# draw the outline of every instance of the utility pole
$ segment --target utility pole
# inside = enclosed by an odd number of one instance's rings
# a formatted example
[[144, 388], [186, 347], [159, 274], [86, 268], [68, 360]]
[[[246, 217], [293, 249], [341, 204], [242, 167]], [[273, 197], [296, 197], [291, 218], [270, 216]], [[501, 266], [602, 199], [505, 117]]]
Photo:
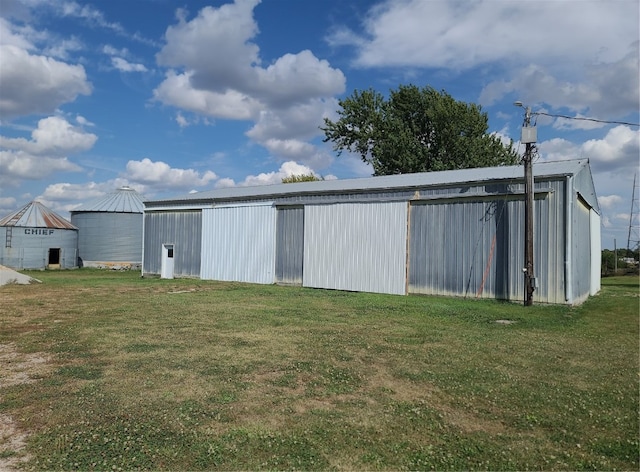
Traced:
[[[524, 229], [525, 235], [525, 264], [523, 269], [524, 275], [524, 305], [529, 306], [533, 305], [533, 293], [536, 287], [536, 280], [534, 274], [534, 252], [533, 248], [534, 244], [534, 183], [532, 167], [532, 156], [534, 144], [537, 139], [537, 132], [536, 127], [530, 126], [531, 112], [531, 108], [527, 106], [525, 109], [525, 114], [524, 125], [522, 129], [521, 142], [525, 144], [524, 165], [525, 193], [525, 225]], [[522, 102], [515, 102], [515, 105], [522, 107]]]
[[631, 207], [629, 223], [629, 227], [627, 243], [627, 252], [626, 257], [630, 257], [629, 255], [631, 248], [631, 237], [633, 225], [634, 213], [635, 194], [636, 184], [636, 180], [637, 174], [634, 174], [633, 187], [632, 192]]

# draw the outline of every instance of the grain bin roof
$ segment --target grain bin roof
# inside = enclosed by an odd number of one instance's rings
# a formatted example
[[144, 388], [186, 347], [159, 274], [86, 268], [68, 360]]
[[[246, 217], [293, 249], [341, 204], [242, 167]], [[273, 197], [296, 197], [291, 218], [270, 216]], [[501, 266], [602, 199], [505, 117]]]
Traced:
[[77, 230], [77, 228], [68, 221], [46, 207], [42, 204], [36, 201], [32, 201], [20, 209], [13, 213], [8, 215], [0, 220], [0, 226], [49, 228], [56, 229], [68, 229]]
[[123, 186], [114, 192], [79, 207], [71, 211], [71, 213], [82, 212], [102, 212], [125, 213], [143, 213], [144, 208], [143, 197], [133, 189], [127, 186]]
[[[502, 166], [497, 167], [454, 170], [348, 179], [318, 181], [258, 186], [225, 188], [193, 193], [170, 199], [149, 201], [144, 203], [147, 207], [194, 202], [205, 202], [213, 200], [228, 200], [250, 198], [267, 198], [294, 195], [340, 193], [371, 192], [402, 188], [411, 188], [468, 183], [523, 179], [523, 166]], [[588, 166], [588, 159], [538, 163], [533, 166], [534, 177], [539, 178], [576, 175]]]

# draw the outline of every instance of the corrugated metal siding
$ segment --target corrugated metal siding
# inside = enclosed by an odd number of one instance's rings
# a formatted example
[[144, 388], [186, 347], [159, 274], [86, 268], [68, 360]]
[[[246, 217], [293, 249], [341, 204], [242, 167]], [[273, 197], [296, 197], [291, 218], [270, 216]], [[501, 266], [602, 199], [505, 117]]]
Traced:
[[591, 173], [585, 164], [573, 177], [574, 188], [591, 208], [593, 208], [599, 215], [600, 213], [599, 206]]
[[406, 202], [349, 204], [305, 206], [305, 236], [303, 285], [309, 287], [397, 294], [405, 294], [406, 260], [406, 236], [407, 206]]
[[591, 279], [591, 270], [590, 257], [591, 253], [590, 228], [590, 212], [589, 207], [581, 198], [574, 198], [575, 202], [573, 216], [572, 266], [573, 274], [573, 303], [579, 303], [588, 297], [590, 291]]
[[276, 230], [276, 281], [279, 283], [294, 284], [301, 285], [303, 276], [304, 240], [304, 207], [283, 207], [277, 209]]
[[[490, 296], [497, 292], [503, 298], [511, 298], [513, 287], [508, 272], [512, 267], [505, 260], [513, 249], [510, 244], [510, 234], [511, 210], [508, 202], [464, 201], [460, 202], [429, 204], [416, 204], [411, 206], [411, 218], [409, 260], [409, 291], [413, 293], [424, 293], [438, 295], [477, 296]], [[488, 265], [494, 267], [493, 273], [484, 273]]]
[[144, 214], [145, 225], [144, 232], [144, 248], [143, 273], [160, 275], [161, 271], [162, 251], [163, 244], [174, 244], [174, 276], [196, 277], [200, 275], [201, 259], [202, 213], [198, 211], [173, 211], [171, 212], [148, 212]]
[[544, 186], [551, 187], [554, 191], [543, 200], [535, 200], [534, 226], [534, 274], [538, 280], [538, 288], [534, 293], [534, 301], [549, 303], [566, 303], [565, 292], [565, 234], [566, 220], [565, 203], [566, 199], [565, 188], [566, 183], [564, 179], [543, 183]]
[[72, 223], [79, 228], [78, 248], [80, 257], [84, 263], [91, 261], [96, 262], [125, 262], [140, 263], [142, 259], [142, 233], [143, 217], [141, 213], [128, 213], [82, 212], [80, 213], [72, 213], [71, 218]]
[[600, 216], [592, 208], [590, 211], [590, 222], [591, 254], [590, 258], [591, 262], [591, 270], [590, 295], [595, 295], [601, 290], [601, 250], [601, 235]]
[[[499, 199], [485, 199], [413, 204], [411, 208], [410, 226], [409, 273], [409, 292], [416, 293], [519, 300], [523, 299], [524, 285], [522, 269], [524, 265], [524, 201], [512, 196]], [[564, 303], [563, 226], [563, 215], [561, 203], [558, 198], [562, 183], [543, 182], [535, 187], [550, 186], [555, 190], [542, 198], [539, 194], [534, 203], [534, 272], [538, 280], [538, 288], [534, 294], [534, 301], [551, 303]]]
[[[78, 268], [77, 260], [78, 252], [78, 230], [47, 228], [3, 227], [0, 231], [0, 264], [16, 269], [44, 269], [48, 266], [49, 248], [60, 248], [60, 267], [64, 269]], [[11, 241], [10, 247], [6, 247], [7, 231], [11, 232], [10, 237]], [[46, 234], [32, 234], [39, 231], [46, 231]]]
[[200, 277], [203, 279], [246, 282], [267, 284], [274, 283], [276, 209], [271, 205], [252, 206], [217, 207], [212, 209], [203, 209], [202, 263]]
[[[393, 242], [397, 238], [395, 222], [384, 225], [375, 223], [384, 219], [382, 214], [369, 215], [370, 209], [405, 207], [410, 200], [415, 207], [411, 215], [410, 292], [504, 298], [517, 301], [523, 300], [524, 222], [523, 175], [521, 165], [511, 168], [473, 170], [460, 174], [446, 174], [455, 177], [454, 182], [445, 182], [444, 176], [396, 176], [390, 180], [360, 181], [314, 186], [279, 186], [268, 188], [205, 192], [162, 208], [163, 202], [154, 202], [146, 206], [169, 212], [185, 212], [184, 205], [199, 209], [222, 204], [251, 207], [267, 204], [305, 206], [304, 233], [303, 285], [308, 286], [404, 294], [405, 273], [385, 266], [381, 270], [377, 265], [381, 259], [390, 263], [400, 259], [406, 264], [406, 247]], [[566, 256], [571, 251], [576, 254], [575, 237], [589, 227], [574, 224], [572, 216], [578, 192], [588, 201], [595, 198], [588, 161], [582, 160], [564, 163], [534, 165], [536, 194], [534, 214], [534, 267], [539, 289], [534, 292], [534, 302], [566, 303], [565, 290], [570, 303], [577, 302], [571, 292], [588, 274], [576, 262], [576, 255]], [[236, 273], [231, 273], [224, 250], [211, 247], [217, 242], [213, 234], [206, 234], [210, 241], [207, 264], [222, 264], [223, 268], [207, 268], [203, 274], [221, 270], [225, 280], [253, 280], [257, 277], [237, 272], [258, 270], [241, 266], [248, 263], [242, 254], [237, 255]], [[275, 246], [266, 256], [273, 257], [274, 282], [276, 277], [275, 247], [285, 248], [272, 233], [267, 240]], [[216, 228], [225, 248], [236, 249], [225, 230]], [[366, 239], [379, 237], [392, 242], [379, 245], [375, 261], [371, 248], [379, 243]], [[249, 225], [244, 214], [238, 213], [239, 221], [228, 220], [227, 225]], [[573, 179], [578, 187], [565, 192], [565, 184]], [[376, 234], [360, 234], [358, 224]], [[240, 228], [227, 231], [236, 236], [242, 233]], [[565, 287], [565, 275], [571, 276], [573, 281]], [[580, 172], [580, 179], [568, 178], [576, 172]], [[309, 214], [314, 214], [317, 221], [309, 223]], [[569, 195], [574, 195], [571, 206], [566, 203]], [[475, 179], [469, 182], [457, 182], [463, 178]], [[398, 226], [406, 231], [406, 221]], [[148, 247], [145, 240], [145, 260]], [[381, 279], [374, 283], [371, 278]]]

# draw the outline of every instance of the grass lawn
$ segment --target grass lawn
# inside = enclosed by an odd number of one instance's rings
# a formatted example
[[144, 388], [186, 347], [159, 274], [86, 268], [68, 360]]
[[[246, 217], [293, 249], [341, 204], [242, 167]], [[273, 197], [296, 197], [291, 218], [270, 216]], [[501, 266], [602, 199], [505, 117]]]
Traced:
[[140, 278], [137, 272], [83, 270], [29, 273], [43, 284], [0, 286], [0, 459], [28, 470], [261, 470], [398, 470], [415, 469], [548, 470], [639, 470], [639, 277], [606, 278], [601, 293], [580, 307], [532, 306], [471, 299], [386, 295], [176, 279]]

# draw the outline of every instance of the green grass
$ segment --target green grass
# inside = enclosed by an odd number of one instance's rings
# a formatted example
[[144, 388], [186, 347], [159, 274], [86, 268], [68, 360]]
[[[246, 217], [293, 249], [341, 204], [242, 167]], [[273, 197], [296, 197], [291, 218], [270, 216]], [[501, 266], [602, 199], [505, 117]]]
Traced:
[[[20, 354], [38, 353], [48, 359], [50, 369], [35, 382], [0, 389], [0, 414], [11, 414], [22, 430], [29, 432], [27, 470], [258, 470], [267, 469], [340, 470], [459, 469], [496, 470], [638, 470], [639, 290], [638, 277], [603, 279], [603, 292], [579, 307], [529, 306], [492, 301], [413, 296], [398, 296], [188, 280], [141, 279], [138, 273], [86, 270], [33, 273], [43, 284], [1, 287], [0, 344], [13, 345]], [[516, 322], [508, 325], [494, 322], [506, 319]]]

